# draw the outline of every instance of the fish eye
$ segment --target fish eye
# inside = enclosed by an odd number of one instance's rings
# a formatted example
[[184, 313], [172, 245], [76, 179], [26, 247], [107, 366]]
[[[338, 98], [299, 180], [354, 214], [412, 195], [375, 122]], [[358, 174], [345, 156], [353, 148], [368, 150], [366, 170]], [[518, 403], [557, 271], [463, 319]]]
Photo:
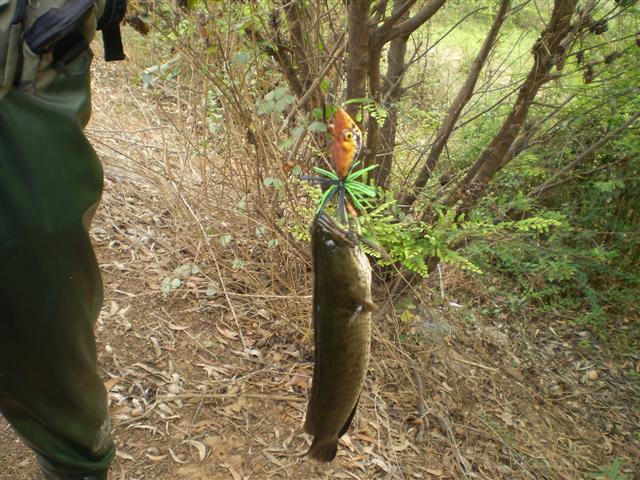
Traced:
[[349, 130], [345, 130], [344, 133], [344, 139], [348, 141], [351, 141], [353, 138], [353, 133]]
[[336, 249], [336, 242], [330, 239], [328, 240], [326, 240], [325, 243], [326, 248], [330, 251], [332, 251]]

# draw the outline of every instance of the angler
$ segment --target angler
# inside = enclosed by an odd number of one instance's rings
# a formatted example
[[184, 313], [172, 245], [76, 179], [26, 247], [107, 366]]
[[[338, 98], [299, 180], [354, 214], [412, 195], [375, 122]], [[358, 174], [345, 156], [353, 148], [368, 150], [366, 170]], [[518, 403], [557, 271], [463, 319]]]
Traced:
[[101, 165], [83, 130], [90, 117], [90, 92], [89, 73], [92, 57], [89, 45], [97, 29], [102, 29], [106, 60], [124, 59], [118, 26], [126, 10], [126, 0], [0, 0], [0, 412], [36, 455], [44, 477], [50, 480], [104, 480], [115, 451], [111, 436], [105, 388], [97, 371], [96, 349], [93, 329], [102, 303], [101, 277], [88, 234], [89, 223], [101, 196], [103, 182]]

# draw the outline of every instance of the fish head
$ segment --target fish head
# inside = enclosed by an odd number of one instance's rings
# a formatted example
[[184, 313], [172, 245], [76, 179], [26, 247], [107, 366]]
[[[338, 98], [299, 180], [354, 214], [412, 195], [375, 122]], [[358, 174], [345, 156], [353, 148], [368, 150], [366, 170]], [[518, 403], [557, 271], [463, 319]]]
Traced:
[[344, 179], [347, 175], [351, 166], [362, 148], [362, 133], [358, 126], [346, 111], [342, 109], [338, 109], [334, 115], [330, 130], [333, 136], [331, 151], [331, 158], [332, 164], [339, 178]]
[[314, 258], [323, 263], [323, 269], [328, 272], [342, 284], [359, 283], [362, 276], [362, 264], [366, 259], [358, 247], [359, 241], [357, 236], [342, 226], [325, 212], [320, 212], [314, 222], [312, 236]]

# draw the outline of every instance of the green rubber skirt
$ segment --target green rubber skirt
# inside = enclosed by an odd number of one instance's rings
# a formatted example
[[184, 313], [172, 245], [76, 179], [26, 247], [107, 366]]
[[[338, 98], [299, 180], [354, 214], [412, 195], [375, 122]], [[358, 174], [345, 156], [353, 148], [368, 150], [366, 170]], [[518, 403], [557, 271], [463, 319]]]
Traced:
[[0, 100], [0, 411], [26, 443], [37, 453], [42, 467], [54, 478], [104, 479], [114, 453], [104, 387], [96, 369], [96, 351], [93, 328], [102, 302], [101, 278], [87, 231], [89, 220], [99, 200], [102, 189], [102, 170], [96, 154], [82, 132], [90, 115], [89, 68], [91, 57], [89, 51], [74, 61], [66, 73], [36, 96], [13, 90]]

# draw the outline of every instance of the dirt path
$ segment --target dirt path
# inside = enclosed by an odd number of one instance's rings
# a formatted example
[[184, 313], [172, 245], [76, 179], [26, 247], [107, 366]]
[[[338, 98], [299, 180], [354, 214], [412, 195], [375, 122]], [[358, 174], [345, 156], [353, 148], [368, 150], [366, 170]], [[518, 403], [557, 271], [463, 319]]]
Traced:
[[[382, 309], [377, 318], [373, 360], [358, 414], [335, 462], [321, 466], [302, 457], [309, 444], [301, 429], [311, 371], [310, 290], [309, 277], [301, 284], [284, 288], [273, 279], [278, 275], [246, 265], [230, 268], [235, 250], [208, 250], [199, 232], [188, 232], [159, 198], [167, 192], [160, 181], [144, 172], [162, 163], [164, 156], [181, 156], [180, 143], [171, 141], [174, 123], [159, 115], [149, 96], [131, 82], [136, 65], [124, 68], [97, 63], [95, 73], [95, 113], [88, 133], [106, 165], [105, 197], [91, 233], [105, 279], [105, 303], [97, 328], [101, 373], [110, 392], [110, 405], [118, 451], [111, 478], [124, 480], [161, 479], [232, 479], [388, 478], [581, 479], [620, 458], [629, 478], [637, 478], [640, 453], [640, 360], [582, 348], [582, 335], [565, 326], [531, 322], [529, 318], [484, 317], [472, 294], [482, 288], [455, 274], [445, 277], [446, 302], [427, 292], [410, 322], [401, 323], [393, 309]], [[38, 479], [32, 456], [0, 419], [0, 480]], [[264, 289], [257, 293], [245, 279], [263, 282]]]

